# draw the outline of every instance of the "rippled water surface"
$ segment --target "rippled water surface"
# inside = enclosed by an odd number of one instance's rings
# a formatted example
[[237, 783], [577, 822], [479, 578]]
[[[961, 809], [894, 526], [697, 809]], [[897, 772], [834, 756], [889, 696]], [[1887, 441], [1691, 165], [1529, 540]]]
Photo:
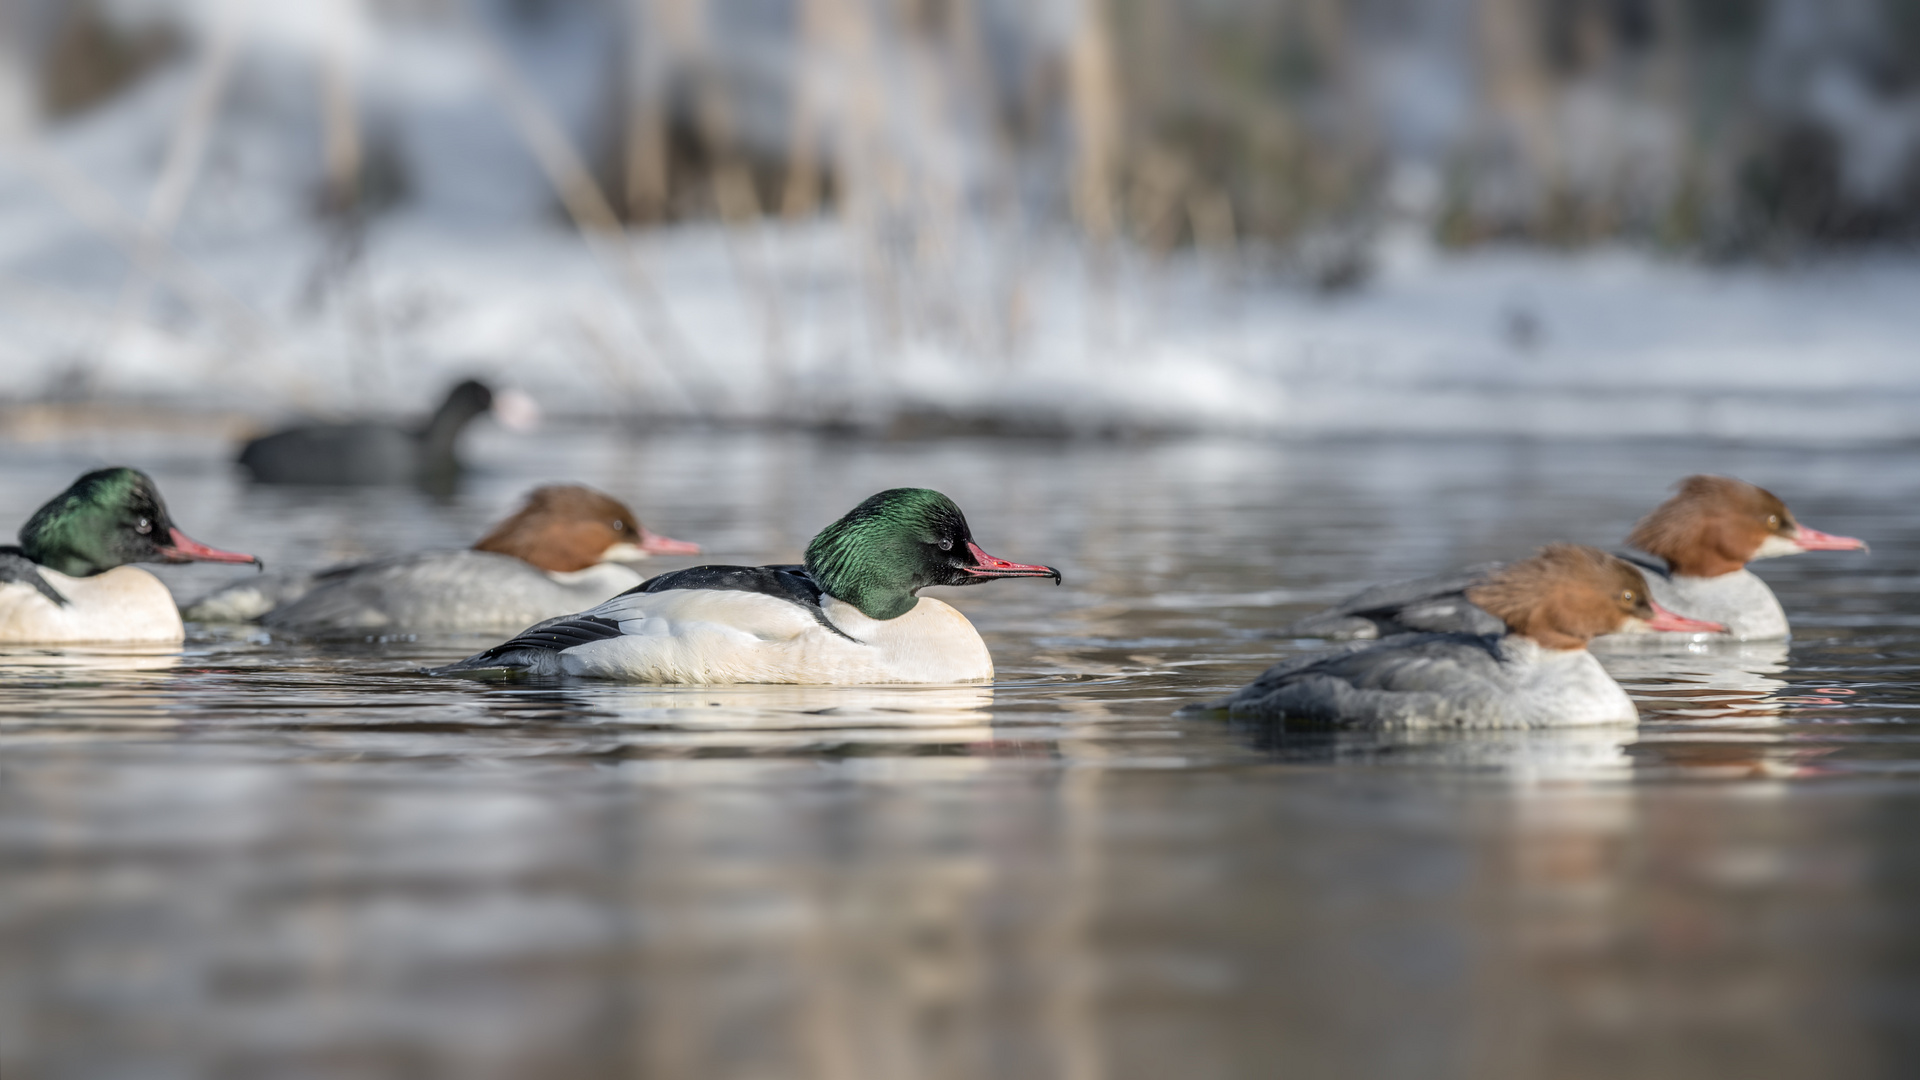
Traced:
[[[1920, 692], [1920, 450], [1508, 442], [868, 442], [729, 433], [631, 435], [586, 431], [480, 441], [476, 475], [447, 501], [405, 491], [311, 492], [248, 487], [209, 440], [123, 433], [0, 446], [0, 533], [90, 465], [125, 462], [150, 469], [187, 532], [287, 567], [470, 541], [536, 481], [581, 479], [628, 500], [652, 528], [707, 544], [710, 562], [794, 562], [811, 533], [875, 489], [931, 485], [956, 497], [989, 552], [1062, 567], [1066, 585], [1016, 580], [942, 594], [976, 620], [1000, 666], [991, 688], [836, 688], [485, 684], [419, 675], [488, 641], [307, 642], [194, 626], [184, 650], [12, 649], [0, 655], [0, 1076], [36, 1077], [1590, 1077], [1910, 1075], [1920, 1064]], [[1725, 471], [1772, 487], [1812, 526], [1869, 538], [1873, 554], [1818, 554], [1761, 564], [1797, 627], [1793, 644], [1668, 657], [1607, 654], [1644, 713], [1639, 728], [1459, 737], [1306, 736], [1173, 714], [1312, 644], [1276, 638], [1273, 627], [1366, 583], [1521, 553], [1551, 538], [1614, 542], [1681, 474]], [[241, 571], [193, 566], [160, 571], [188, 599]]]

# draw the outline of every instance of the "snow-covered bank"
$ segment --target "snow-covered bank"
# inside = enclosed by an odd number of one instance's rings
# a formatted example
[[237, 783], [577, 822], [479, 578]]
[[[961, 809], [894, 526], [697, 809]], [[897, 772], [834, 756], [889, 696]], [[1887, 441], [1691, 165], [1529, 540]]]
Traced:
[[[959, 210], [910, 218], [868, 210], [810, 223], [684, 226], [590, 244], [557, 212], [508, 132], [488, 129], [481, 114], [446, 120], [439, 137], [458, 138], [408, 202], [354, 239], [333, 233], [313, 212], [311, 136], [265, 91], [222, 116], [203, 178], [146, 276], [133, 274], [129, 247], [191, 77], [171, 71], [0, 162], [0, 393], [17, 400], [95, 398], [254, 411], [426, 408], [449, 379], [476, 372], [525, 387], [554, 413], [671, 415], [894, 428], [905, 415], [939, 426], [1061, 430], [1190, 429], [1285, 433], [1393, 431], [1696, 435], [1815, 441], [1920, 436], [1920, 260], [1873, 258], [1790, 267], [1705, 268], [1622, 250], [1571, 257], [1514, 250], [1442, 257], [1407, 229], [1380, 244], [1362, 287], [1328, 296], [1218, 260], [1093, 251], [1065, 236]], [[473, 177], [442, 175], [463, 154]]]

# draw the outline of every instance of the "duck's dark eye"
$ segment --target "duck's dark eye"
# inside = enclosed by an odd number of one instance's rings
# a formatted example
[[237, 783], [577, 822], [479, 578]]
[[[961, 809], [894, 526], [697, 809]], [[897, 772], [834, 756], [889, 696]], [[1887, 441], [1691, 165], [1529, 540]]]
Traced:
[[612, 521], [612, 529], [617, 532], [625, 531], [624, 522], [618, 520]]
[[151, 533], [152, 529], [151, 521], [147, 517], [142, 517], [137, 520], [135, 527], [137, 532], [144, 535]]
[[1635, 600], [1635, 595], [1633, 591], [1628, 590], [1622, 592], [1622, 599], [1629, 603], [1633, 603]]
[[953, 541], [949, 538], [944, 538], [939, 541], [939, 548], [944, 551], [950, 551], [954, 546]]
[[1779, 529], [1781, 522], [1779, 516], [1770, 514], [1767, 518], [1767, 523], [1770, 529]]

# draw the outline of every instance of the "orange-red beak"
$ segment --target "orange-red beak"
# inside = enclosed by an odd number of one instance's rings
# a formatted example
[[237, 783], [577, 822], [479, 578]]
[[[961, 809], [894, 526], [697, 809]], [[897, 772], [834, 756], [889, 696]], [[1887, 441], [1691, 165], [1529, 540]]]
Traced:
[[697, 544], [675, 539], [654, 533], [641, 525], [636, 545], [639, 549], [650, 554], [673, 555], [691, 555], [700, 553], [702, 548]]
[[1058, 585], [1062, 580], [1058, 569], [1042, 565], [1014, 563], [988, 554], [975, 543], [968, 541], [967, 545], [969, 553], [974, 561], [973, 565], [962, 568], [969, 575], [985, 578], [1052, 577]]
[[250, 563], [262, 568], [264, 564], [255, 556], [216, 549], [195, 541], [176, 528], [170, 528], [169, 533], [170, 544], [155, 545], [169, 563], [182, 563], [199, 561], [225, 563]]
[[1726, 628], [1723, 624], [1681, 616], [1649, 600], [1655, 616], [1645, 622], [1648, 628], [1657, 631], [1680, 632], [1724, 632]]
[[1821, 532], [1802, 525], [1797, 527], [1792, 539], [1801, 548], [1806, 551], [1831, 550], [1868, 550], [1868, 545], [1860, 539]]

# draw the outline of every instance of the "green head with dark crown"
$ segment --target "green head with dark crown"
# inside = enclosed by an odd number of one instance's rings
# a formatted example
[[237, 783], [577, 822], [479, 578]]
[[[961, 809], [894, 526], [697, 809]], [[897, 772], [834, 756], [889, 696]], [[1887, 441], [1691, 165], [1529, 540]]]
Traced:
[[121, 466], [88, 472], [33, 514], [19, 532], [21, 553], [35, 563], [71, 577], [91, 576], [133, 562], [181, 563], [199, 561], [260, 564], [253, 556], [218, 550], [196, 542], [175, 527], [152, 480], [142, 472]]
[[922, 488], [897, 488], [874, 494], [818, 534], [809, 545], [804, 559], [809, 573], [824, 591], [880, 621], [895, 618], [914, 608], [917, 589], [929, 586], [964, 586], [1007, 577], [1050, 577], [1059, 583], [1060, 571], [1046, 566], [1011, 563], [987, 554], [974, 542], [962, 511], [942, 493]]

